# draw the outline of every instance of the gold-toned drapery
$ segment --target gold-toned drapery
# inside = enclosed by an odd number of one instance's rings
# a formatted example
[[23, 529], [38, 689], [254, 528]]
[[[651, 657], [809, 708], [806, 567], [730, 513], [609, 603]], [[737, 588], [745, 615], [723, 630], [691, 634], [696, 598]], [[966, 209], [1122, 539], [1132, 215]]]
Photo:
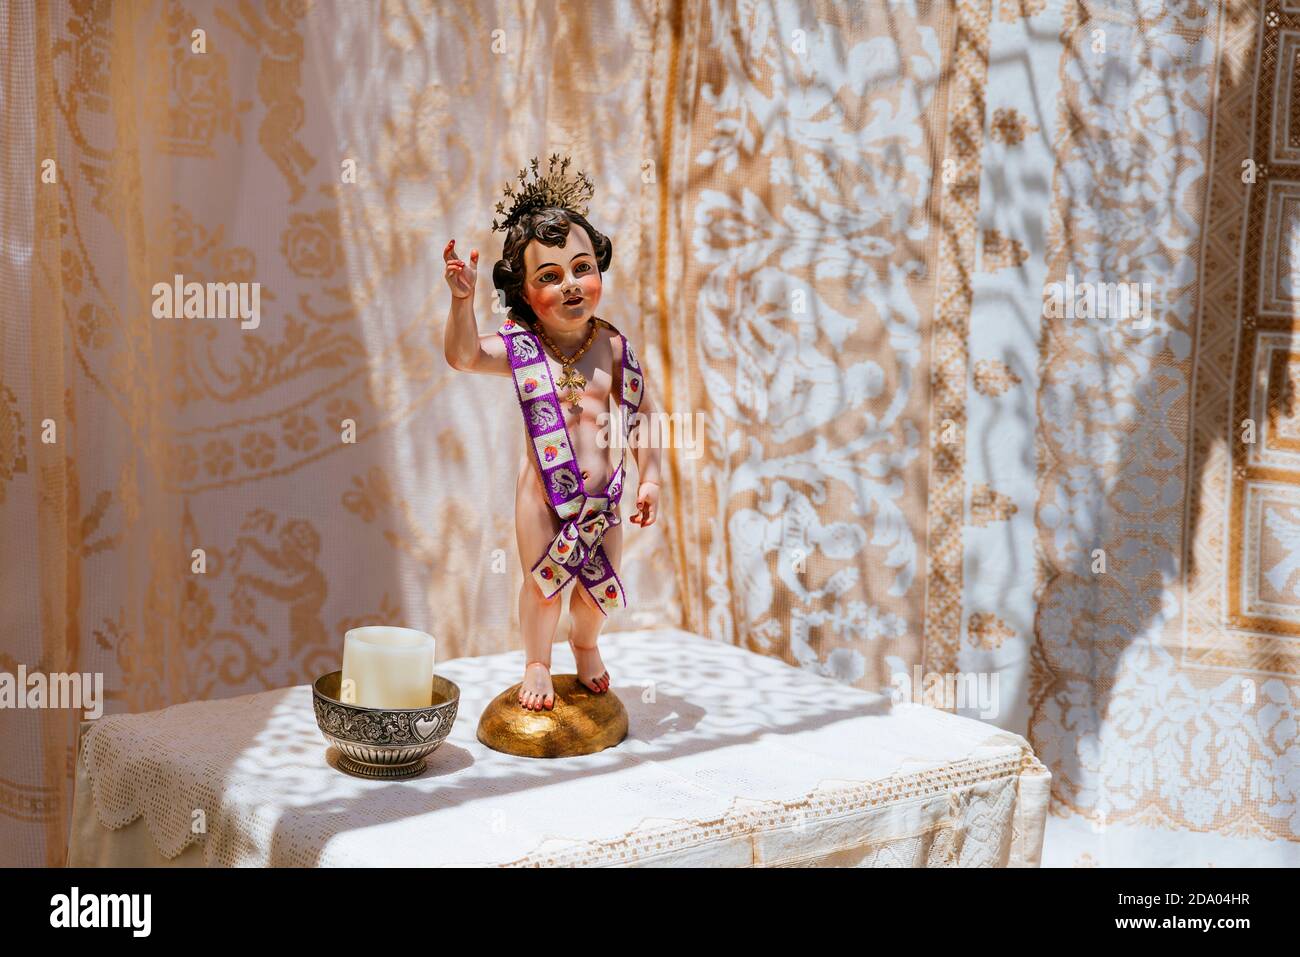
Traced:
[[[147, 0], [8, 2], [0, 16], [0, 211], [0, 671], [103, 672], [111, 712], [302, 683], [337, 664], [346, 627], [380, 621], [431, 630], [442, 658], [515, 648], [520, 571], [511, 516], [521, 428], [503, 382], [453, 373], [443, 362], [442, 244], [480, 248], [479, 330], [498, 326], [488, 275], [500, 248], [488, 225], [501, 188], [531, 156], [565, 152], [597, 182], [591, 218], [615, 243], [601, 312], [636, 344], [663, 404], [699, 445], [668, 451], [661, 522], [646, 532], [628, 525], [625, 576], [632, 605], [606, 627], [675, 625], [874, 690], [898, 674], [980, 672], [1002, 678], [994, 722], [1028, 736], [1053, 774], [1060, 853], [1049, 829], [1045, 861], [1082, 864], [1172, 857], [1223, 863], [1296, 848], [1295, 679], [1288, 629], [1286, 389], [1263, 399], [1277, 460], [1255, 462], [1223, 436], [1258, 369], [1232, 366], [1238, 326], [1250, 316], [1253, 355], [1284, 355], [1295, 296], [1292, 184], [1299, 166], [1281, 123], [1297, 102], [1282, 67], [1300, 29], [1297, 4], [914, 0], [902, 2], [614, 0], [606, 4]], [[63, 861], [78, 713], [48, 709], [0, 711], [0, 844], [14, 863]], [[1082, 278], [1151, 281], [1159, 304], [1151, 339], [1043, 318], [1043, 288], [1072, 270]], [[187, 281], [260, 283], [261, 323], [153, 317], [153, 286], [179, 275]], [[1237, 296], [1250, 260], [1272, 262], [1267, 297], [1238, 310]], [[1244, 231], [1274, 251], [1266, 258], [1220, 239]], [[1251, 193], [1239, 179], [1247, 157], [1266, 169]], [[1110, 578], [1090, 572], [1095, 547], [1112, 561]], [[1274, 74], [1253, 76], [1240, 65], [1263, 57]], [[1244, 593], [1228, 585], [1265, 564]], [[1227, 482], [1241, 505], [1223, 510]]]

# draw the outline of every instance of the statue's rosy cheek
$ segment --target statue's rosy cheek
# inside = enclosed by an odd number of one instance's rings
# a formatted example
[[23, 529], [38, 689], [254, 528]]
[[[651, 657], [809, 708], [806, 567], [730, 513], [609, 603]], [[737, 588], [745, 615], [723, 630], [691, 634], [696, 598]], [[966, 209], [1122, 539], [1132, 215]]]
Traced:
[[559, 300], [558, 291], [554, 286], [542, 284], [527, 284], [524, 289], [524, 297], [534, 312], [539, 312], [555, 305]]
[[536, 290], [532, 303], [535, 312], [545, 311], [557, 307], [561, 300], [558, 285], [553, 284], [543, 286]]

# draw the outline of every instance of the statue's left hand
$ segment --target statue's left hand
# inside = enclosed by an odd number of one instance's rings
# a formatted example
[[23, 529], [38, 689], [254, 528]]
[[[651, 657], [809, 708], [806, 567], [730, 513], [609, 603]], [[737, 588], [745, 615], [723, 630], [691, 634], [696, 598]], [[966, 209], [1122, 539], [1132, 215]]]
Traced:
[[639, 485], [637, 497], [637, 514], [628, 520], [644, 528], [653, 524], [657, 516], [659, 493], [659, 485], [655, 482], [643, 482]]

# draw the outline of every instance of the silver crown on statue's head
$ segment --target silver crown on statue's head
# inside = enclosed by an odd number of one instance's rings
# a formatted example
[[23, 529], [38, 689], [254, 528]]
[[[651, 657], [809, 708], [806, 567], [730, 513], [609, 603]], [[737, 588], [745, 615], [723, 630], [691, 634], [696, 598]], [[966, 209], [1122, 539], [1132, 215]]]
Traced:
[[[543, 176], [539, 171], [539, 161], [535, 156], [528, 167], [518, 173], [519, 187], [507, 182], [504, 192], [506, 197], [495, 206], [496, 212], [505, 215], [502, 220], [493, 222], [492, 231], [505, 231], [525, 214], [532, 210], [553, 207], [568, 209], [585, 216], [588, 210], [588, 204], [594, 192], [594, 186], [585, 173], [567, 174], [571, 159], [554, 154], [549, 157], [549, 172]], [[507, 199], [513, 203], [507, 209]]]

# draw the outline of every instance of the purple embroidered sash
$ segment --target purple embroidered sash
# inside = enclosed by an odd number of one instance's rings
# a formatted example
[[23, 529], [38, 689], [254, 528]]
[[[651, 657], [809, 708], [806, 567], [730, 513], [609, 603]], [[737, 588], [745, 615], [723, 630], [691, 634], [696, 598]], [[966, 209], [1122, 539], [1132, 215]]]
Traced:
[[627, 607], [623, 585], [601, 543], [606, 529], [622, 523], [615, 510], [621, 493], [628, 435], [643, 392], [641, 371], [627, 339], [606, 321], [597, 319], [622, 339], [622, 394], [619, 398], [622, 436], [619, 461], [600, 494], [586, 494], [549, 365], [538, 336], [524, 325], [509, 317], [498, 330], [506, 349], [527, 434], [552, 509], [564, 524], [547, 550], [532, 568], [532, 576], [547, 599], [558, 593], [576, 574], [605, 616], [608, 608]]

